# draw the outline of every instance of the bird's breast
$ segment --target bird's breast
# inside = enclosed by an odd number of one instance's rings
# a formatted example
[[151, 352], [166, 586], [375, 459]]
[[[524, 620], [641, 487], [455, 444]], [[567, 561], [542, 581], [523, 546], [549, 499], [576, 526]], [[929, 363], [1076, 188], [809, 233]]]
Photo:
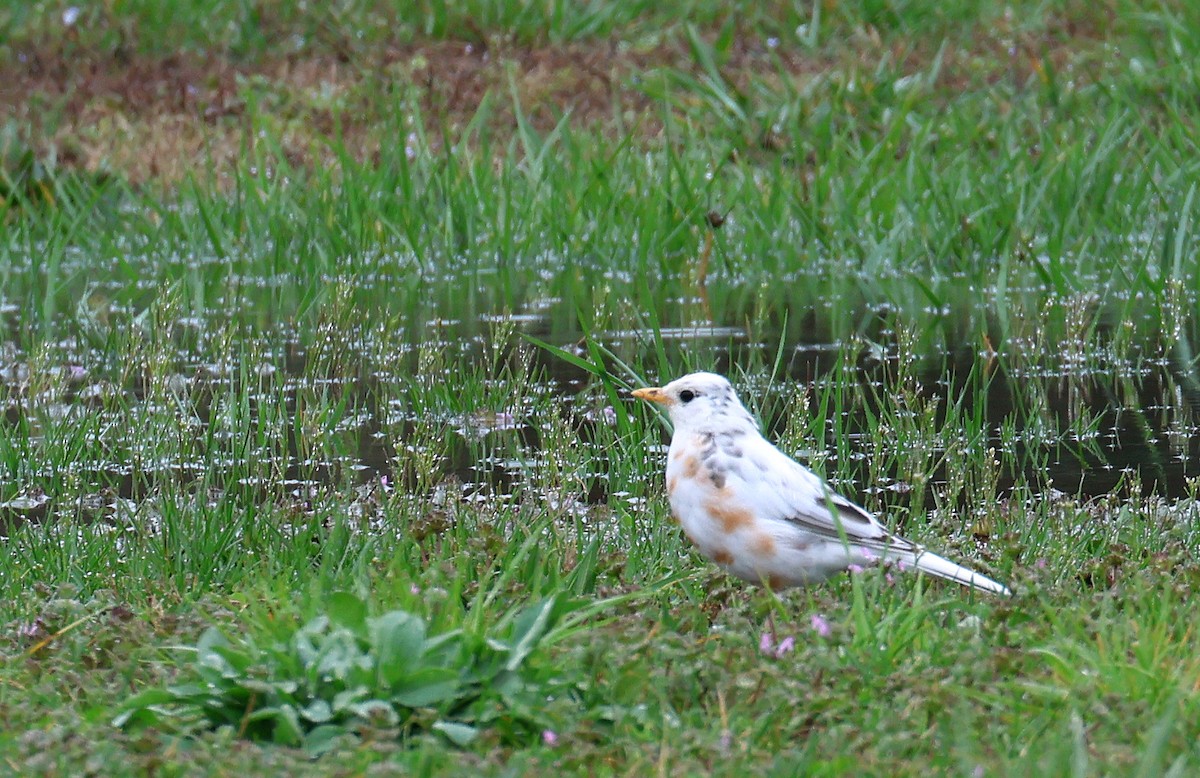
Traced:
[[746, 465], [741, 456], [729, 456], [714, 436], [699, 434], [686, 439], [679, 445], [673, 442], [667, 469], [667, 488], [673, 515], [678, 520], [687, 536], [703, 555], [737, 576], [753, 582], [767, 581], [767, 572], [775, 569], [781, 550], [778, 535], [779, 526], [756, 513], [754, 485], [747, 480]]

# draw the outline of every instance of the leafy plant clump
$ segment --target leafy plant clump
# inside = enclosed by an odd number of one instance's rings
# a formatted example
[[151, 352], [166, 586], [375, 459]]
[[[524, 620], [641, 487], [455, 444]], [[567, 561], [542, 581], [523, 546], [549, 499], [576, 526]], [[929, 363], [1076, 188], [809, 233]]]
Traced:
[[243, 737], [302, 747], [315, 755], [330, 749], [340, 736], [392, 730], [398, 735], [436, 731], [457, 745], [466, 745], [485, 728], [495, 725], [502, 740], [521, 740], [537, 730], [534, 697], [544, 701], [554, 693], [531, 673], [526, 661], [545, 639], [560, 613], [554, 596], [500, 618], [502, 636], [460, 628], [431, 636], [423, 618], [399, 609], [368, 619], [366, 603], [352, 594], [339, 593], [330, 598], [328, 611], [298, 628], [290, 637], [260, 646], [252, 637], [232, 641], [214, 627], [205, 631], [191, 652], [193, 681], [140, 693], [129, 700], [114, 723], [121, 727], [150, 726], [184, 730], [200, 727], [232, 727]]

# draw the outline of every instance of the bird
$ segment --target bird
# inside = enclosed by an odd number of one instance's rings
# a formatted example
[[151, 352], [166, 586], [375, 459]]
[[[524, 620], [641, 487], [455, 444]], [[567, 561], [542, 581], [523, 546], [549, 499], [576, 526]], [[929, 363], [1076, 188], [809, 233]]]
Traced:
[[818, 584], [841, 572], [890, 562], [980, 590], [1006, 596], [1012, 593], [1007, 586], [938, 555], [889, 531], [873, 514], [836, 492], [820, 477], [778, 449], [762, 435], [756, 418], [742, 404], [728, 379], [712, 372], [693, 372], [663, 386], [635, 389], [631, 396], [664, 407], [674, 427], [666, 467], [666, 486], [672, 514], [701, 554], [737, 578], [775, 590]]

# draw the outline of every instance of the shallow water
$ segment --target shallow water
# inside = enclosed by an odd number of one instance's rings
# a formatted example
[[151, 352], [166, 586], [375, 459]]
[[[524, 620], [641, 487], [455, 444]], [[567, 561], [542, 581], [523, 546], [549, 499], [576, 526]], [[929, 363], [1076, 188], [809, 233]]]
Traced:
[[[843, 455], [849, 490], [911, 489], [911, 485], [858, 465], [875, 415], [904, 387], [943, 410], [951, 403], [981, 406], [987, 445], [1010, 455], [994, 486], [1001, 496], [1017, 485], [1087, 498], [1131, 487], [1179, 498], [1200, 474], [1200, 370], [1190, 348], [1199, 339], [1194, 293], [1184, 293], [1171, 312], [1162, 303], [1112, 291], [1063, 297], [1014, 285], [1003, 299], [981, 299], [967, 278], [945, 281], [959, 302], [933, 307], [903, 278], [860, 285], [828, 278], [826, 266], [813, 266], [777, 281], [714, 274], [706, 286], [596, 269], [563, 269], [546, 257], [516, 268], [459, 267], [415, 274], [410, 260], [385, 256], [372, 273], [299, 279], [290, 274], [226, 273], [230, 265], [187, 260], [155, 272], [187, 279], [155, 320], [148, 312], [163, 298], [161, 283], [122, 284], [118, 276], [62, 290], [76, 296], [74, 310], [59, 302], [36, 360], [24, 349], [35, 325], [23, 307], [0, 301], [8, 342], [0, 344], [0, 384], [8, 394], [0, 422], [9, 437], [41, 434], [34, 417], [94, 416], [99, 430], [176, 393], [187, 397], [195, 417], [182, 426], [200, 438], [213, 432], [212, 399], [231, 386], [257, 383], [261, 396], [247, 392], [248, 420], [273, 402], [286, 416], [287, 440], [246, 444], [237, 456], [280, 459], [276, 473], [299, 494], [320, 483], [404, 478], [391, 470], [395, 451], [421, 423], [437, 423], [449, 430], [437, 469], [471, 487], [502, 495], [521, 482], [540, 444], [543, 423], [521, 408], [492, 408], [490, 417], [452, 409], [380, 407], [375, 398], [402, 395], [409, 382], [453, 385], [462, 372], [496, 359], [495, 333], [513, 329], [500, 361], [508, 360], [521, 332], [567, 349], [590, 336], [626, 364], [639, 365], [657, 382], [675, 377], [652, 374], [663, 363], [671, 370], [704, 369], [730, 374], [773, 437], [785, 429], [787, 403], [799, 392], [873, 396], [826, 423], [828, 452], [795, 452], [802, 458], [822, 455], [825, 472], [834, 473]], [[70, 472], [87, 489], [108, 489], [132, 499], [159, 478], [190, 482], [223, 463], [157, 458], [151, 450], [133, 460], [84, 458], [52, 467], [34, 462], [16, 496], [28, 500], [32, 484]], [[598, 424], [595, 395], [576, 403], [587, 373], [543, 350], [529, 347], [538, 384], [527, 391], [561, 398], [577, 428]], [[309, 427], [296, 422], [298, 395], [336, 396], [338, 413]], [[158, 350], [170, 375], [147, 376], [122, 365], [130, 349]], [[334, 456], [313, 459], [308, 433], [336, 433], [351, 441]], [[499, 432], [516, 438], [503, 455], [481, 457], [472, 441]], [[30, 370], [46, 373], [47, 395], [30, 397]], [[585, 496], [590, 503], [609, 499], [601, 477]], [[250, 493], [265, 486], [243, 483]]]

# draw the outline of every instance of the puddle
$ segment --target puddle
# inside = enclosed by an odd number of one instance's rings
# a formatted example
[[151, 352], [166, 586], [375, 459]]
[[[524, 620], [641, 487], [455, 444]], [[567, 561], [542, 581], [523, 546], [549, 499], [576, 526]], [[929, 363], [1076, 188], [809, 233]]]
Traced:
[[[127, 289], [117, 280], [94, 282], [79, 291], [78, 310], [68, 314], [41, 378], [30, 374], [31, 357], [20, 350], [20, 308], [0, 299], [0, 315], [10, 339], [0, 343], [0, 427], [8, 438], [43, 435], [52, 422], [77, 415], [95, 427], [88, 435], [122, 440], [112, 429], [184, 397], [170, 429], [219, 443], [229, 458], [160, 457], [152, 440], [126, 439], [107, 460], [88, 453], [64, 462], [22, 464], [20, 489], [0, 492], [0, 526], [43, 520], [48, 502], [39, 484], [68, 481], [118, 500], [137, 500], [161, 478], [184, 483], [242, 472], [247, 458], [275, 465], [267, 476], [235, 479], [234, 487], [266, 496], [278, 482], [299, 500], [328, 483], [458, 482], [465, 494], [503, 496], [537, 475], [544, 437], [554, 431], [537, 407], [452, 408], [458, 375], [497, 359], [490, 333], [508, 327], [571, 350], [584, 336], [577, 313], [596, 310], [595, 338], [627, 364], [686, 364], [729, 374], [754, 398], [773, 437], [785, 430], [787, 403], [805, 387], [826, 388], [840, 359], [852, 360], [833, 396], [857, 383], [882, 404], [893, 401], [902, 341], [912, 356], [908, 371], [925, 402], [986, 406], [986, 446], [1008, 453], [1009, 461], [995, 484], [1001, 496], [1017, 485], [1091, 498], [1139, 481], [1142, 489], [1175, 499], [1189, 493], [1189, 479], [1200, 478], [1200, 369], [1188, 346], [1200, 340], [1194, 312], [1176, 321], [1173, 347], [1161, 332], [1166, 315], [1150, 305], [1105, 307], [1095, 295], [1044, 304], [1039, 324], [1025, 322], [1016, 314], [1035, 307], [1021, 298], [926, 310], [927, 302], [903, 306], [843, 294], [833, 306], [817, 268], [776, 285], [716, 278], [702, 296], [667, 281], [651, 301], [637, 301], [637, 290], [607, 278], [603, 306], [583, 298], [589, 282], [568, 282], [557, 268], [535, 267], [516, 274], [484, 269], [412, 282], [410, 260], [398, 261], [351, 285], [324, 278], [305, 289], [282, 277], [247, 278], [227, 299], [210, 291], [197, 297], [222, 301], [224, 307], [178, 315], [169, 362], [179, 367], [169, 376], [144, 376], [114, 362], [121, 352], [104, 339], [126, 338], [155, 296], [152, 283]], [[615, 423], [617, 411], [600, 394], [580, 395], [587, 373], [537, 348], [530, 357], [542, 383], [520, 387], [522, 397], [553, 398], [577, 431]], [[831, 474], [843, 465], [860, 491], [903, 493], [912, 487], [891, 473], [869, 480], [870, 404], [835, 419], [847, 445], [809, 452]], [[424, 424], [442, 431], [436, 451], [414, 450], [399, 458], [428, 473], [397, 472], [392, 465]], [[1009, 320], [1010, 336], [1002, 342], [963, 343], [976, 318]], [[581, 497], [595, 505], [614, 499], [602, 470], [589, 475]], [[410, 397], [417, 381], [430, 405], [378, 404], [378, 397]], [[229, 386], [245, 387], [243, 409], [221, 407]], [[258, 428], [263, 440], [238, 443], [221, 437]], [[135, 348], [163, 347], [149, 325]], [[923, 323], [917, 333], [897, 333], [900, 321]], [[779, 366], [771, 383], [762, 368], [743, 373], [744, 366]], [[257, 364], [241, 365], [231, 354], [254, 354]], [[1195, 300], [1187, 297], [1178, 309], [1195, 312]], [[329, 418], [304, 416], [335, 407]], [[672, 322], [651, 330], [646, 321]], [[504, 397], [503, 385], [487, 391]]]

